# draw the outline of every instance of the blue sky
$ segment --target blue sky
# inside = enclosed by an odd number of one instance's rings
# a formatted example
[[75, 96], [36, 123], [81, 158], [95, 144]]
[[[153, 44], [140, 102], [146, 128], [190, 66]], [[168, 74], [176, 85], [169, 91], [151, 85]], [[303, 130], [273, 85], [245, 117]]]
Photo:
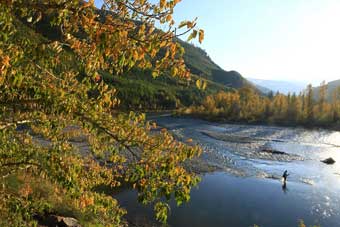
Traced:
[[226, 70], [236, 70], [246, 77], [280, 80], [294, 80], [311, 82], [315, 85], [323, 80], [330, 81], [340, 78], [340, 0], [208, 0], [184, 0], [176, 7], [174, 16], [177, 21], [198, 17], [198, 27], [205, 29], [206, 37], [204, 42], [201, 46], [216, 63]]

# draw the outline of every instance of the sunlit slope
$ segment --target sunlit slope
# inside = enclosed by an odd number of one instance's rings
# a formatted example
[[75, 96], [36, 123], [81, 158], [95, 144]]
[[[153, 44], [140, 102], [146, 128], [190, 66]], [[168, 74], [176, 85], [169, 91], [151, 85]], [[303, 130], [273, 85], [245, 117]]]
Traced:
[[[111, 75], [106, 72], [101, 72], [104, 79], [119, 90], [119, 96], [121, 100], [121, 107], [125, 108], [157, 110], [178, 108], [182, 106], [187, 106], [200, 103], [205, 96], [216, 92], [222, 90], [226, 91], [252, 85], [237, 72], [233, 71], [227, 72], [214, 63], [205, 51], [198, 47], [182, 41], [178, 40], [185, 50], [184, 58], [186, 63], [192, 74], [192, 81], [181, 81], [168, 75], [163, 76], [156, 78], [152, 78], [151, 71], [143, 71], [133, 70], [122, 76]], [[32, 41], [40, 39], [44, 39], [48, 43], [56, 40], [61, 41], [61, 34], [58, 28], [50, 26], [49, 18], [45, 17], [37, 26], [31, 26], [23, 22], [18, 21], [23, 32], [23, 36]], [[206, 90], [198, 90], [194, 82], [198, 79], [203, 79], [207, 81], [208, 85]], [[69, 51], [67, 61], [60, 63], [65, 64], [74, 64], [68, 59], [72, 58], [73, 53]], [[80, 75], [84, 73], [78, 68]]]

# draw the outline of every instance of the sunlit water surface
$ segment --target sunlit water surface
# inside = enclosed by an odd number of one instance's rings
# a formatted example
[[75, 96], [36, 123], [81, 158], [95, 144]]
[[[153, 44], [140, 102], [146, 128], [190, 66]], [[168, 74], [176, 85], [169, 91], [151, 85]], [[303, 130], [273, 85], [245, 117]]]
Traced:
[[[179, 207], [172, 204], [171, 215], [169, 221], [170, 226], [223, 226], [244, 227], [256, 224], [262, 227], [297, 226], [298, 220], [303, 219], [308, 224], [319, 224], [326, 227], [340, 227], [340, 132], [325, 130], [308, 130], [301, 128], [220, 124], [209, 123], [205, 121], [187, 118], [175, 118], [167, 116], [158, 116], [149, 118], [167, 128], [178, 138], [184, 140], [190, 137], [204, 148], [203, 157], [211, 163], [220, 167], [223, 171], [205, 174], [198, 188], [193, 189], [190, 202]], [[136, 223], [152, 220], [152, 208], [136, 204], [136, 194], [132, 191], [126, 191], [119, 194], [117, 198], [128, 211], [128, 217]], [[282, 172], [287, 169], [290, 174], [286, 188], [283, 188], [280, 179]], [[276, 155], [260, 152], [264, 149], [272, 149], [287, 153], [283, 155]], [[337, 161], [334, 165], [327, 165], [319, 161], [331, 157]]]

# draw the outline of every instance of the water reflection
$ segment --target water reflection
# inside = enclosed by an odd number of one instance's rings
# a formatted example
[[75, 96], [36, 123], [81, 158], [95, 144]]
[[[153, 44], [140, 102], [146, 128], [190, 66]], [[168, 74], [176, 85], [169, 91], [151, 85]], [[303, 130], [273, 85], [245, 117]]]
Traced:
[[282, 185], [282, 190], [284, 193], [285, 194], [288, 192], [287, 183], [284, 181]]
[[[310, 224], [322, 224], [322, 226], [339, 226], [340, 220], [340, 201], [339, 197], [340, 179], [340, 133], [328, 130], [308, 130], [301, 128], [218, 124], [187, 118], [155, 117], [158, 124], [166, 127], [175, 134], [177, 138], [185, 140], [191, 138], [199, 143], [205, 150], [203, 157], [216, 166], [224, 166], [234, 174], [242, 171], [242, 175], [251, 176], [245, 180], [237, 180], [217, 174], [206, 176], [200, 186], [199, 190], [195, 190], [192, 195], [192, 202], [182, 207], [173, 209], [173, 215], [170, 220], [173, 226], [227, 226], [251, 226], [256, 223], [262, 226], [296, 226], [296, 221], [302, 218]], [[282, 156], [261, 152], [261, 146], [284, 152]], [[287, 183], [279, 183], [284, 169], [288, 169], [292, 174]], [[335, 165], [326, 165], [320, 161], [330, 157], [336, 160]], [[282, 215], [277, 216], [276, 213], [284, 214], [287, 220], [282, 222]], [[268, 179], [258, 179], [254, 176]]]
[[[237, 227], [252, 226], [256, 224], [260, 226], [273, 226], [278, 227], [297, 226], [298, 221], [302, 218], [309, 224], [313, 224], [330, 227], [338, 227], [340, 222], [340, 204], [336, 194], [327, 193], [327, 197], [320, 195], [324, 193], [320, 188], [293, 182], [289, 182], [282, 186], [283, 194], [280, 188], [280, 182], [276, 180], [270, 180], [251, 178], [236, 177], [223, 173], [208, 174], [204, 176], [200, 184], [198, 189], [193, 189], [190, 202], [179, 207], [178, 208], [173, 200], [171, 203], [171, 215], [169, 219], [170, 226], [177, 227], [185, 227], [189, 226], [202, 227], [210, 227], [208, 226], [221, 227], [230, 226]], [[137, 204], [137, 195], [129, 191], [117, 196], [121, 205], [127, 209], [131, 219], [137, 221], [143, 217], [154, 219], [152, 207], [144, 207]]]

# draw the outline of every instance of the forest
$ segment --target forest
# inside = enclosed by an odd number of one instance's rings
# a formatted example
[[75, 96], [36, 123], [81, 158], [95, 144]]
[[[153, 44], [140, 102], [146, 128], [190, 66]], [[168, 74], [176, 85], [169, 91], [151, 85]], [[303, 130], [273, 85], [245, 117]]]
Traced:
[[320, 86], [317, 94], [315, 94], [311, 85], [308, 85], [306, 89], [299, 94], [291, 94], [285, 95], [278, 92], [275, 94], [271, 93], [267, 95], [260, 94], [254, 89], [249, 87], [245, 87], [233, 92], [221, 92], [205, 97], [201, 105], [181, 109], [178, 114], [198, 116], [211, 120], [222, 120], [231, 122], [262, 123], [298, 126], [296, 125], [309, 126], [330, 127], [335, 128], [339, 128], [340, 112], [340, 88], [334, 90], [332, 96], [331, 100], [327, 100], [327, 86], [324, 81]]
[[[213, 62], [204, 50], [187, 42], [194, 41], [199, 44], [203, 42], [205, 34], [196, 20], [174, 21], [174, 9], [181, 0], [104, 0], [102, 8], [97, 8], [94, 0], [48, 0], [0, 0], [0, 214], [0, 226], [43, 226], [52, 218], [76, 221], [78, 226], [130, 226], [126, 216], [127, 212], [114, 196], [117, 192], [128, 189], [136, 192], [138, 202], [146, 206], [151, 206], [156, 220], [163, 225], [167, 225], [171, 201], [178, 206], [190, 200], [191, 191], [200, 181], [200, 176], [187, 167], [191, 160], [197, 161], [204, 149], [191, 138], [182, 139], [156, 123], [150, 122], [142, 111], [178, 110], [179, 114], [202, 117], [211, 120], [223, 120], [233, 122], [262, 123], [329, 127], [340, 124], [340, 89], [335, 90], [331, 102], [326, 98], [327, 86], [322, 83], [316, 99], [311, 85], [301, 94], [263, 94], [236, 71], [226, 71]], [[187, 34], [186, 41], [180, 39]]]

